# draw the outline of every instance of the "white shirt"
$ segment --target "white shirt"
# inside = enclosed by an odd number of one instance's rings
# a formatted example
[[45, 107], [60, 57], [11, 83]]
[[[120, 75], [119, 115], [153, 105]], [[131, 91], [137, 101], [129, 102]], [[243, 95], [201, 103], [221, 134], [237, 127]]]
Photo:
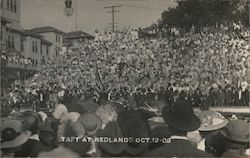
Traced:
[[40, 141], [39, 136], [38, 134], [34, 134], [30, 136], [29, 139]]

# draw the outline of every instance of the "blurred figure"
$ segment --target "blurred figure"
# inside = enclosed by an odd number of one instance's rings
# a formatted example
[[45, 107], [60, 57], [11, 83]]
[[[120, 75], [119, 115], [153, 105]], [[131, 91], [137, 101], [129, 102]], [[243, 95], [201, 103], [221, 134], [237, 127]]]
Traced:
[[[37, 156], [42, 157], [52, 157], [71, 158], [87, 157], [87, 152], [90, 148], [90, 143], [86, 142], [84, 142], [81, 140], [85, 137], [85, 133], [86, 131], [84, 128], [80, 123], [76, 122], [68, 121], [68, 122], [61, 124], [59, 127], [57, 135], [59, 144], [58, 147], [57, 147], [51, 151], [47, 152], [42, 152]], [[78, 139], [73, 139], [76, 138]]]
[[242, 120], [233, 120], [229, 122], [229, 123], [225, 128], [225, 129], [221, 131], [221, 134], [227, 138], [227, 141], [225, 145], [226, 146], [226, 150], [222, 157], [226, 157], [243, 158], [248, 157], [250, 156], [246, 154], [246, 150], [249, 149], [250, 136], [249, 131], [249, 124], [246, 122]]

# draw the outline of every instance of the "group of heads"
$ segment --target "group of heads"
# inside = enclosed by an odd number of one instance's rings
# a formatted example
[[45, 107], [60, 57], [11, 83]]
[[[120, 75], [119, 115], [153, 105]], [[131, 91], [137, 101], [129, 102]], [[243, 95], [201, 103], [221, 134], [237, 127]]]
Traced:
[[[35, 112], [24, 112], [22, 116], [22, 122], [18, 120], [7, 120], [2, 122], [1, 131], [1, 148], [5, 150], [17, 148], [18, 147], [27, 141], [32, 134], [39, 134], [40, 141], [52, 148], [56, 148], [58, 144], [62, 144], [76, 152], [80, 155], [84, 155], [92, 149], [98, 146], [104, 154], [118, 156], [123, 155], [134, 156], [139, 155], [150, 149], [150, 143], [140, 142], [142, 141], [137, 142], [136, 139], [141, 140], [141, 138], [160, 137], [163, 135], [156, 130], [163, 128], [168, 128], [170, 132], [168, 133], [164, 133], [163, 136], [169, 136], [174, 135], [187, 136], [187, 133], [192, 131], [199, 130], [201, 123], [200, 119], [195, 115], [192, 107], [182, 100], [178, 100], [174, 105], [163, 107], [162, 112], [163, 119], [153, 121], [160, 123], [151, 125], [149, 120], [145, 118], [139, 110], [127, 109], [117, 110], [116, 105], [108, 103], [93, 110], [87, 109], [85, 113], [73, 112], [69, 112], [66, 106], [62, 104], [56, 105], [51, 117], [47, 117], [43, 112], [33, 113]], [[242, 120], [232, 120], [219, 132], [228, 140], [237, 144], [245, 144], [250, 140], [248, 123]], [[75, 140], [67, 141], [67, 139], [72, 137], [85, 138], [90, 138], [96, 142], [95, 138], [109, 138], [114, 141], [114, 140], [120, 138], [124, 140], [115, 142], [106, 141], [97, 141], [93, 148], [93, 142], [77, 142]], [[123, 138], [128, 138], [128, 141], [127, 141]]]

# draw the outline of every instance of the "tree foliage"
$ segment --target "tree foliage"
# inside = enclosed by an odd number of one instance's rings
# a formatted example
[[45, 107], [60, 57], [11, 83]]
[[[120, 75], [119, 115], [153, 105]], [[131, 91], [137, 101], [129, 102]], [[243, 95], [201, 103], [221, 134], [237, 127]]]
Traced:
[[214, 26], [220, 24], [226, 24], [234, 22], [238, 23], [240, 22], [244, 25], [249, 25], [249, 9], [247, 0], [179, 0], [176, 8], [172, 8], [162, 13], [162, 17], [160, 25], [165, 25], [178, 27], [185, 28], [189, 28], [193, 26], [199, 26], [197, 27], [208, 26]]

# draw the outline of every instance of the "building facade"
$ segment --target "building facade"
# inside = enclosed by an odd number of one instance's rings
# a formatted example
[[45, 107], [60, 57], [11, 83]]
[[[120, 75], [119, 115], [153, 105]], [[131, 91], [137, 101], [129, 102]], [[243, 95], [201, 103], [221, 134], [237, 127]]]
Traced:
[[20, 5], [21, 1], [19, 0], [1, 0], [0, 14], [1, 20], [1, 45], [3, 49], [11, 48], [16, 50], [20, 52], [20, 48], [21, 38], [22, 34], [24, 33], [20, 23]]
[[32, 32], [28, 30], [24, 30], [21, 26], [21, 20], [20, 22], [21, 12], [21, 0], [0, 0], [1, 2], [0, 10], [1, 28], [1, 36], [0, 40], [1, 47], [0, 51], [10, 57], [14, 54], [16, 55], [15, 59], [19, 59], [24, 60], [23, 58], [30, 60], [33, 66], [38, 67], [42, 64], [46, 64], [52, 55], [52, 43], [46, 40], [43, 35]]
[[63, 36], [64, 32], [56, 28], [50, 26], [46, 26], [44, 27], [40, 27], [34, 28], [29, 31], [33, 31], [31, 32], [42, 35], [44, 39], [52, 43], [51, 48], [51, 53], [49, 57], [52, 59], [56, 58], [61, 50], [63, 45]]

